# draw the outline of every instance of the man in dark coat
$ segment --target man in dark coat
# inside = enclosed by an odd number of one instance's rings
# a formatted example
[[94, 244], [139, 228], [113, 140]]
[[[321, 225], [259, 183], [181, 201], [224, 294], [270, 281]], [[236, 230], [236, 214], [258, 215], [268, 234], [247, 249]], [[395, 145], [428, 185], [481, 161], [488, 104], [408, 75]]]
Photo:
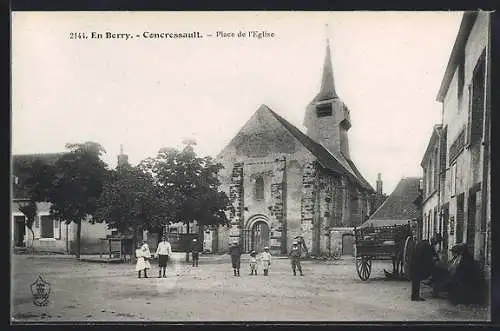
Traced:
[[230, 253], [231, 257], [232, 267], [234, 272], [234, 276], [240, 276], [240, 265], [241, 249], [238, 243], [239, 242], [235, 240], [232, 245], [229, 248]]
[[420, 295], [420, 282], [428, 278], [432, 275], [435, 263], [440, 260], [436, 252], [434, 246], [438, 244], [441, 239], [439, 235], [435, 235], [429, 240], [422, 240], [416, 243], [412, 254], [410, 260], [411, 298], [412, 301], [426, 301]]

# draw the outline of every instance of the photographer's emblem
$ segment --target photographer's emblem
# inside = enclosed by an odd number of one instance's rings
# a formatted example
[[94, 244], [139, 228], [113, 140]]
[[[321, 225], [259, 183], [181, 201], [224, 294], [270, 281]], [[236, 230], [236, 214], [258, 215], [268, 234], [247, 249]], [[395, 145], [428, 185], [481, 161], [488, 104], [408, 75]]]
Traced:
[[40, 306], [46, 306], [49, 300], [49, 298], [51, 291], [50, 284], [46, 281], [40, 276], [39, 276], [37, 280], [33, 283], [31, 285], [31, 290], [33, 297], [33, 301], [35, 305]]

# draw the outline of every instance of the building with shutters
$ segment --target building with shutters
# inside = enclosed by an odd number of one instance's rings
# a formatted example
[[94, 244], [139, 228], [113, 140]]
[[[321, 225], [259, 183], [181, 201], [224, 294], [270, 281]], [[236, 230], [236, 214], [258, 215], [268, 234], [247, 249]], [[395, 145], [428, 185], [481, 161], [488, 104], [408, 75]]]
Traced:
[[448, 257], [452, 256], [449, 248], [458, 243], [467, 243], [476, 260], [481, 261], [488, 272], [491, 261], [491, 232], [490, 125], [491, 108], [490, 101], [491, 91], [490, 82], [491, 60], [490, 24], [491, 14], [484, 12], [466, 12], [463, 16], [457, 37], [436, 99], [442, 103], [442, 123], [435, 126], [422, 162], [424, 181], [423, 214], [425, 239], [440, 229], [447, 241]]
[[327, 44], [320, 90], [305, 109], [304, 125], [308, 130], [304, 133], [266, 105], [261, 105], [253, 115], [217, 157], [217, 161], [223, 164], [224, 168], [220, 173], [221, 188], [229, 197], [233, 207], [229, 217], [231, 223], [229, 227], [222, 227], [215, 231], [211, 237], [216, 251], [227, 251], [230, 242], [237, 240], [245, 252], [252, 250], [262, 251], [264, 246], [269, 246], [272, 255], [283, 254], [290, 250], [294, 238], [302, 236], [311, 255], [327, 255], [342, 249], [342, 242], [350, 242], [346, 250], [352, 251], [352, 241], [344, 240], [346, 236], [352, 236], [352, 229], [368, 218], [375, 191], [363, 177], [351, 159], [348, 138], [348, 131], [352, 124], [348, 107], [339, 97], [335, 88], [330, 48]]
[[[76, 251], [76, 224], [73, 223], [67, 224], [63, 221], [53, 219], [50, 215], [50, 203], [44, 202], [37, 203], [37, 215], [34, 223], [32, 227], [33, 233], [27, 228], [25, 223], [26, 219], [24, 214], [19, 210], [19, 206], [29, 202], [28, 189], [26, 183], [28, 176], [23, 165], [27, 165], [35, 160], [39, 160], [46, 164], [54, 164], [63, 153], [48, 153], [44, 154], [35, 154], [13, 155], [12, 181], [11, 228], [12, 248], [30, 247], [37, 251], [72, 254]], [[103, 252], [104, 241], [100, 240], [113, 232], [103, 223], [91, 224], [88, 220], [82, 222], [81, 233], [81, 254], [95, 254]]]

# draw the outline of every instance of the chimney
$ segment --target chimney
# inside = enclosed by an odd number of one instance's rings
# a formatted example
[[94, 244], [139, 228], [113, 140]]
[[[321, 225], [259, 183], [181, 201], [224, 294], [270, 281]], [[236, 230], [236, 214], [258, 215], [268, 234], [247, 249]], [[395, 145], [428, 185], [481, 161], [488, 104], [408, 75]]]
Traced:
[[377, 196], [381, 197], [383, 194], [383, 183], [381, 179], [381, 173], [378, 173], [378, 175], [376, 183], [376, 192]]

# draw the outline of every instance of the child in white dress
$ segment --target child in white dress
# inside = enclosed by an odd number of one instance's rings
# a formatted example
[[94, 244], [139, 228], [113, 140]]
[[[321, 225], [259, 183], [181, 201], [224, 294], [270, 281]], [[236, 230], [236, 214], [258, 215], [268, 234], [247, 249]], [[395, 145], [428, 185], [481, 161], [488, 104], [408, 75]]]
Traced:
[[151, 266], [148, 260], [151, 258], [151, 254], [148, 246], [146, 242], [142, 242], [144, 243], [141, 245], [139, 244], [137, 250], [136, 248], [136, 253], [137, 261], [135, 270], [138, 271], [138, 278], [141, 278], [141, 271], [144, 271], [144, 278], [148, 278], [147, 274], [147, 270], [151, 268]]

